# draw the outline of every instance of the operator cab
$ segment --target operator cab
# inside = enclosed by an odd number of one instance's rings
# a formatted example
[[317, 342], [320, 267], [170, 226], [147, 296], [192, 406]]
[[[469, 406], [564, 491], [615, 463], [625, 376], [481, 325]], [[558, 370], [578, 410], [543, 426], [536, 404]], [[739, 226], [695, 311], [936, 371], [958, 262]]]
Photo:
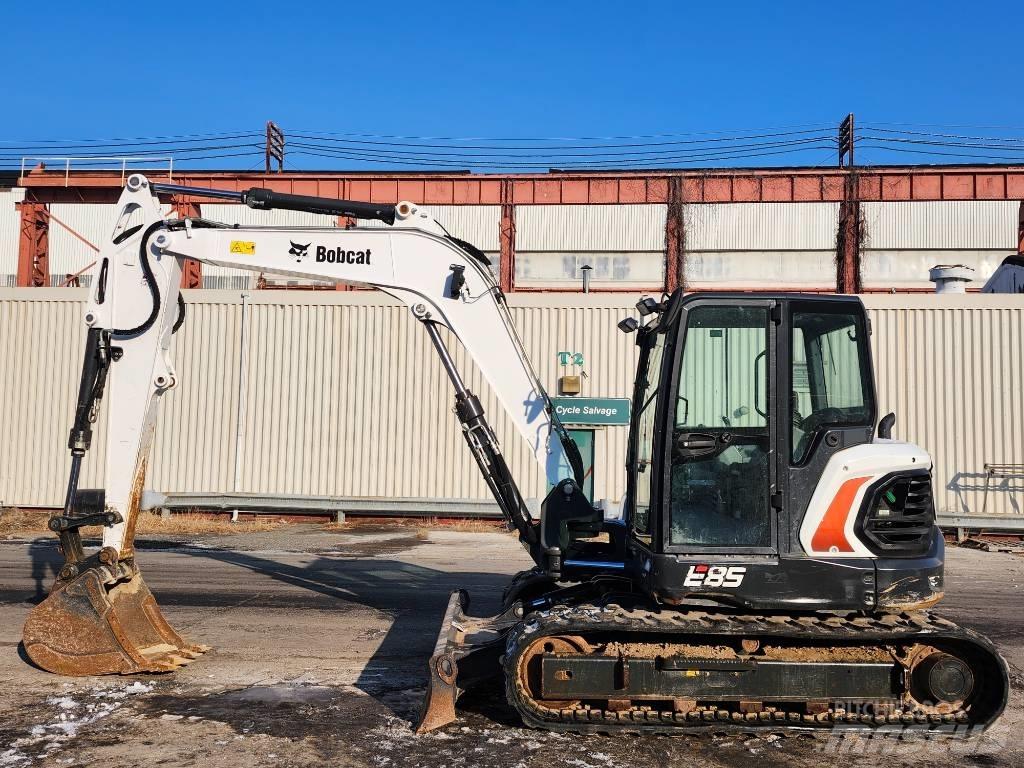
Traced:
[[[808, 602], [835, 608], [875, 604], [876, 555], [921, 555], [935, 548], [933, 521], [925, 516], [896, 549], [855, 557], [844, 551], [840, 561], [811, 556], [801, 544], [801, 527], [818, 484], [834, 453], [873, 441], [877, 416], [869, 342], [869, 324], [864, 307], [857, 297], [790, 294], [683, 294], [677, 291], [662, 304], [646, 298], [637, 308], [652, 319], [637, 331], [640, 356], [634, 388], [624, 526], [604, 525], [587, 514], [583, 504], [549, 504], [547, 541], [567, 562], [580, 565], [591, 559], [607, 567], [617, 554], [625, 570], [654, 595], [669, 602], [695, 596], [760, 608], [780, 608]], [[941, 549], [931, 552], [925, 569], [941, 570]], [[587, 578], [578, 568], [553, 569], [571, 580]], [[608, 545], [591, 544], [598, 529], [608, 533]], [[897, 573], [906, 565], [898, 562], [889, 572]], [[896, 520], [903, 510], [890, 510]]]
[[[801, 547], [800, 527], [829, 459], [837, 452], [872, 441], [877, 417], [869, 341], [869, 324], [864, 307], [856, 297], [789, 294], [684, 294], [676, 291], [637, 336], [641, 352], [634, 394], [627, 486], [626, 522], [628, 529], [626, 560], [634, 562], [647, 589], [667, 601], [697, 596], [760, 608], [781, 608], [804, 602], [835, 607], [872, 603], [875, 593], [875, 562], [871, 555], [834, 561], [812, 557]], [[926, 520], [921, 541], [932, 542], [934, 527]], [[930, 564], [941, 570], [941, 549]]]

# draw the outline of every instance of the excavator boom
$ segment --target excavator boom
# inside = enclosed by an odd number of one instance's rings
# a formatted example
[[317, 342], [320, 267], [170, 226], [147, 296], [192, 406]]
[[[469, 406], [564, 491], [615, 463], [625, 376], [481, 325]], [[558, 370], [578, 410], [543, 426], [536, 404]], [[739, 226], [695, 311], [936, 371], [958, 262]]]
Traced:
[[[75, 421], [69, 439], [72, 461], [65, 506], [50, 522], [67, 559], [47, 599], [32, 611], [23, 630], [26, 652], [41, 668], [68, 675], [166, 671], [189, 661], [207, 649], [185, 640], [169, 626], [139, 573], [133, 545], [160, 398], [179, 382], [171, 353], [171, 337], [185, 317], [178, 289], [183, 258], [220, 266], [376, 288], [402, 301], [425, 328], [456, 391], [455, 409], [474, 457], [506, 518], [532, 553], [539, 545], [537, 528], [510, 473], [477, 396], [469, 390], [451, 358], [440, 331], [448, 330], [466, 347], [544, 473], [554, 483], [568, 462], [578, 479], [581, 473], [579, 453], [554, 415], [551, 404], [532, 367], [483, 254], [449, 235], [424, 211], [409, 203], [382, 205], [281, 194], [262, 189], [236, 192], [154, 184], [141, 175], [131, 176], [119, 200], [117, 221], [96, 262], [84, 319], [87, 341]], [[279, 208], [381, 220], [388, 228], [230, 227], [213, 221], [164, 219], [159, 197], [162, 193], [233, 199], [257, 209]], [[82, 460], [92, 441], [92, 425], [104, 395], [115, 405], [107, 426], [104, 488], [97, 490], [78, 488]], [[103, 524], [102, 546], [88, 556], [81, 543], [80, 528]]]

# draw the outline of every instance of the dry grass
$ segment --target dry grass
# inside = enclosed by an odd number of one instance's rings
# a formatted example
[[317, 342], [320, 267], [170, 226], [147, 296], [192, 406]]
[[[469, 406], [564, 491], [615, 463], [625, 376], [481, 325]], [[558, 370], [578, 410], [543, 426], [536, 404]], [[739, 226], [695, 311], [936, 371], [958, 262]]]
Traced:
[[503, 520], [491, 519], [448, 519], [429, 518], [420, 521], [420, 525], [425, 525], [429, 528], [463, 532], [506, 532], [506, 526]]
[[411, 528], [417, 529], [415, 536], [423, 541], [431, 530], [445, 530], [461, 532], [505, 532], [506, 528], [503, 520], [491, 519], [473, 519], [393, 517], [355, 518], [349, 517], [344, 524], [330, 523], [322, 524], [325, 531], [350, 532], [361, 527], [406, 529]]
[[47, 522], [50, 516], [48, 512], [23, 510], [17, 508], [0, 510], [0, 537], [11, 537], [29, 534], [44, 533], [48, 531]]
[[[138, 535], [197, 535], [201, 534], [220, 535], [250, 533], [274, 530], [295, 521], [284, 518], [267, 515], [249, 515], [232, 524], [227, 515], [205, 514], [192, 512], [175, 514], [166, 520], [157, 514], [141, 512], [137, 522], [136, 531]], [[351, 531], [365, 526], [414, 529], [417, 539], [425, 540], [431, 530], [440, 530], [462, 532], [505, 532], [506, 528], [502, 520], [482, 519], [421, 518], [349, 518], [344, 524], [322, 523], [322, 529], [330, 531]], [[48, 533], [47, 523], [51, 512], [44, 510], [0, 509], [0, 539]], [[94, 537], [99, 535], [99, 527], [82, 528], [83, 536]]]
[[139, 517], [136, 528], [138, 534], [233, 534], [258, 532], [274, 530], [288, 524], [284, 518], [262, 515], [231, 522], [227, 515], [208, 515], [196, 513], [184, 513], [171, 515], [169, 519], [164, 519], [154, 513], [142, 512]]
[[[253, 517], [233, 523], [224, 515], [207, 515], [195, 513], [176, 514], [165, 520], [158, 515], [147, 512], [141, 512], [137, 521], [136, 532], [141, 535], [164, 534], [238, 534], [273, 530], [287, 524], [284, 519], [268, 516]], [[43, 510], [8, 509], [0, 511], [0, 537], [10, 537], [48, 533], [47, 522], [51, 513]], [[99, 527], [82, 528], [84, 536], [95, 536], [99, 534]]]

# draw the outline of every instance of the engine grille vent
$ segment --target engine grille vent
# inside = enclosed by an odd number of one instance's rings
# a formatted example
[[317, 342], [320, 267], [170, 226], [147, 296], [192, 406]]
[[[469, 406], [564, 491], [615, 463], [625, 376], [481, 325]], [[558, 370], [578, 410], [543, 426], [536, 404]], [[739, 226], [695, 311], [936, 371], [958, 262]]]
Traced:
[[930, 472], [924, 471], [909, 475], [901, 475], [884, 481], [868, 496], [869, 504], [862, 514], [861, 531], [869, 542], [881, 553], [889, 555], [915, 555], [926, 551], [930, 543], [935, 521]]

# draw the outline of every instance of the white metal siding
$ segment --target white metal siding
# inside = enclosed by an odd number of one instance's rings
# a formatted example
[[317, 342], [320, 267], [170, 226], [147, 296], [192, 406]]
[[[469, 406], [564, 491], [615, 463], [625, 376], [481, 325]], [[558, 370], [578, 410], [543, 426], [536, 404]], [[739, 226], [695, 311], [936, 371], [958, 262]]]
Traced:
[[17, 273], [17, 267], [20, 236], [20, 213], [15, 204], [24, 199], [24, 188], [13, 188], [11, 189], [0, 189], [0, 287], [14, 286]]
[[[984, 463], [1024, 463], [1024, 303], [1013, 297], [993, 295], [948, 296], [863, 296], [873, 321], [872, 341], [880, 415], [893, 411], [896, 415], [895, 437], [917, 443], [930, 452], [935, 463], [934, 482], [937, 506], [941, 512], [961, 514], [981, 513]], [[986, 514], [1024, 513], [1024, 482], [993, 481]]]
[[685, 286], [690, 290], [715, 289], [747, 289], [762, 290], [773, 287], [834, 290], [836, 275], [834, 251], [688, 251], [685, 256]]
[[664, 249], [667, 206], [663, 204], [634, 204], [630, 205], [540, 205], [516, 206], [516, 251], [660, 251]]
[[686, 251], [813, 251], [818, 250], [831, 251], [835, 249], [839, 207], [837, 203], [731, 203], [727, 204], [692, 204], [684, 206]]
[[[238, 292], [187, 291], [188, 320], [172, 346], [180, 383], [162, 403], [149, 486], [164, 491], [219, 491], [489, 499], [451, 410], [452, 391], [429, 340], [407, 310], [375, 292], [298, 294], [256, 292], [247, 302], [247, 334], [240, 484], [233, 483], [235, 433], [239, 386], [241, 300]], [[0, 321], [16, 332], [0, 341], [0, 359], [8, 360], [0, 370], [0, 401], [20, 405], [0, 411], [0, 454], [10, 458], [0, 471], [0, 499], [5, 504], [59, 506], [68, 467], [66, 444], [81, 357], [84, 290], [66, 289], [0, 289]], [[586, 394], [626, 397], [631, 390], [635, 356], [634, 340], [614, 328], [638, 297], [593, 297], [586, 307], [557, 307], [550, 297], [509, 297], [513, 315], [540, 376], [553, 389], [558, 375], [580, 371], [557, 365], [558, 350], [582, 351], [587, 361]], [[457, 341], [450, 340], [454, 358], [482, 400], [525, 496], [542, 497], [546, 490], [533, 458]], [[597, 448], [597, 496], [618, 499], [624, 491], [625, 426], [601, 430]], [[84, 487], [95, 482], [103, 451], [94, 451], [87, 457]], [[41, 329], [41, 344], [23, 344], [36, 328]]]
[[[0, 349], [0, 497], [0, 504], [60, 506], [63, 502], [62, 486], [66, 486], [70, 460], [66, 446], [78, 388], [85, 336], [82, 318], [85, 290], [25, 288], [21, 289], [0, 289]], [[84, 463], [81, 488], [97, 487], [105, 453], [101, 430], [97, 430], [91, 450]]]
[[1016, 250], [1019, 202], [1015, 201], [932, 201], [919, 202], [863, 203], [862, 208], [864, 223], [864, 239], [862, 251], [862, 276], [866, 288], [930, 288], [928, 269], [939, 264], [961, 264], [976, 269], [976, 288], [985, 282], [1009, 251]]
[[517, 287], [536, 288], [553, 287], [581, 289], [583, 275], [582, 266], [591, 266], [591, 283], [595, 289], [606, 288], [660, 291], [664, 283], [664, 255], [662, 251], [645, 252], [641, 251], [621, 252], [600, 251], [596, 252], [517, 252], [515, 260], [515, 283]]
[[[450, 411], [451, 391], [426, 337], [404, 310], [373, 292], [263, 293], [252, 295], [249, 308], [240, 492], [408, 497], [488, 498]], [[1013, 296], [864, 296], [874, 323], [873, 343], [880, 413], [897, 412], [896, 436], [919, 443], [933, 454], [938, 508], [943, 512], [980, 513], [984, 462], [1024, 463], [1024, 305]], [[60, 505], [68, 466], [66, 443], [81, 361], [83, 290], [1, 289], [0, 298], [0, 434], [0, 498], [3, 504]], [[187, 291], [190, 318], [172, 346], [181, 384], [167, 395], [160, 417], [150, 485], [164, 491], [232, 491], [240, 350], [241, 302], [237, 292]], [[619, 333], [614, 324], [632, 310], [632, 296], [565, 296], [511, 295], [512, 314], [543, 382], [554, 392], [557, 376], [579, 370], [558, 366], [557, 351], [582, 351], [586, 360], [585, 395], [629, 396], [635, 362], [634, 337]], [[467, 371], [468, 381], [480, 394], [526, 496], [541, 496], [544, 488], [530, 456], [475, 370]], [[598, 431], [595, 495], [616, 500], [624, 490], [625, 427]], [[989, 499], [988, 513], [1023, 513], [1024, 488], [997, 484]], [[84, 487], [94, 486], [102, 459], [102, 434], [86, 461]], [[470, 368], [457, 343], [452, 343], [459, 366]]]
[[51, 276], [51, 284], [61, 285], [69, 274], [77, 273], [95, 260], [97, 253], [67, 229], [68, 226], [97, 248], [111, 235], [117, 204], [70, 204], [56, 203], [49, 206], [52, 217], [50, 221], [48, 236], [49, 246], [49, 269]]
[[865, 247], [872, 249], [959, 249], [964, 250], [1015, 249], [1019, 206], [1019, 201], [923, 201], [919, 202], [868, 202], [860, 205], [866, 230]]
[[770, 286], [804, 289], [831, 288], [835, 283], [835, 247], [838, 222], [838, 203], [783, 204], [779, 203], [736, 203], [732, 204], [693, 204], [684, 206], [686, 257], [686, 286], [694, 290], [731, 288], [754, 289]]
[[862, 263], [861, 273], [864, 287], [869, 289], [888, 288], [904, 289], [909, 288], [933, 289], [934, 285], [929, 278], [929, 270], [934, 266], [943, 264], [963, 265], [976, 270], [970, 287], [980, 289], [1008, 254], [1007, 250], [956, 250], [952, 251], [932, 250], [864, 250], [861, 255]]

